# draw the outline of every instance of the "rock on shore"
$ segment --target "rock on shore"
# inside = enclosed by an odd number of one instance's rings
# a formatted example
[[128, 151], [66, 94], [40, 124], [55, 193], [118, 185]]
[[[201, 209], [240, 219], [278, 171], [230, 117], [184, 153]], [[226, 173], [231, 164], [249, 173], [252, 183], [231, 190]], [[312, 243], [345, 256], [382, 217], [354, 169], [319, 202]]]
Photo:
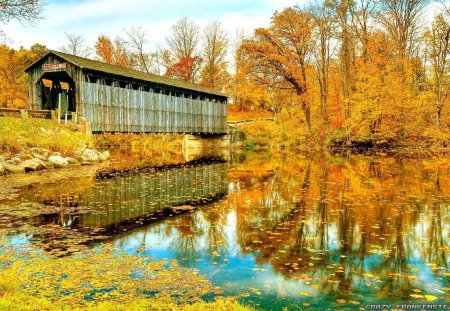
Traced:
[[3, 175], [7, 173], [19, 173], [57, 168], [62, 168], [70, 166], [90, 165], [96, 162], [102, 162], [108, 160], [110, 156], [109, 150], [101, 152], [97, 150], [88, 148], [79, 149], [76, 153], [77, 157], [76, 158], [63, 156], [58, 152], [52, 152], [48, 149], [33, 147], [33, 148], [25, 150], [22, 153], [10, 156], [0, 155], [0, 175]]

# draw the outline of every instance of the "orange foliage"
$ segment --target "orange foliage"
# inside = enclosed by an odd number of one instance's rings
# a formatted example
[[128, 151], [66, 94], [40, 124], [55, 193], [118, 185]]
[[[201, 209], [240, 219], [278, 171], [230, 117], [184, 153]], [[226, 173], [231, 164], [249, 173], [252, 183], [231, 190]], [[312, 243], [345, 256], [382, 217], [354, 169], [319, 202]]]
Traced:
[[200, 66], [202, 60], [198, 55], [193, 57], [183, 58], [181, 60], [170, 67], [165, 74], [165, 76], [189, 82], [194, 82], [195, 76]]
[[0, 107], [17, 108], [26, 108], [28, 105], [28, 81], [27, 76], [24, 72], [25, 67], [29, 65], [44, 55], [47, 51], [46, 47], [38, 44], [35, 44], [28, 50], [22, 47], [20, 49], [16, 50], [5, 45], [0, 45]]
[[95, 47], [96, 52], [100, 59], [106, 63], [129, 68], [133, 67], [133, 62], [132, 58], [129, 53], [125, 47], [125, 43], [118, 37], [113, 41], [108, 37], [103, 35], [100, 35], [97, 40]]

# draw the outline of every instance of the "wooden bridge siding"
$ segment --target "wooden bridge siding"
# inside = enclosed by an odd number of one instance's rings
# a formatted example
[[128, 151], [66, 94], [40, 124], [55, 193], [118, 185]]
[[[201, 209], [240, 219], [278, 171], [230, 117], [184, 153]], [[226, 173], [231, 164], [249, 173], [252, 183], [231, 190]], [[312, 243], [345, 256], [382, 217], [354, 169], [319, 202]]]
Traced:
[[97, 83], [83, 82], [82, 105], [85, 117], [92, 122], [92, 130], [99, 132], [132, 132], [165, 133], [226, 133], [227, 129], [226, 116], [226, 104], [214, 99], [201, 99], [197, 96], [175, 96], [169, 91], [166, 95], [162, 91], [156, 92], [152, 90], [146, 92], [143, 88], [133, 89], [129, 85], [125, 88], [118, 87], [117, 84], [107, 85], [100, 78]]
[[134, 176], [130, 178], [120, 178], [107, 180], [93, 188], [93, 192], [84, 200], [84, 204], [100, 212], [84, 215], [82, 221], [84, 226], [93, 227], [102, 227], [130, 219], [141, 217], [170, 207], [195, 203], [213, 198], [227, 193], [227, 168], [226, 163], [218, 163], [204, 166], [188, 167], [172, 169], [150, 175], [146, 174]]

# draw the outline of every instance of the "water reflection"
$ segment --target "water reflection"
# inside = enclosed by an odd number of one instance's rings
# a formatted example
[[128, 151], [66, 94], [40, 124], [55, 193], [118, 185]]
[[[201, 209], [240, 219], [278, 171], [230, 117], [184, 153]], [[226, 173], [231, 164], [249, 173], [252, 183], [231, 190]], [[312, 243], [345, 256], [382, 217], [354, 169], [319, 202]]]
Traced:
[[294, 158], [262, 160], [258, 156], [240, 164], [231, 164], [228, 173], [228, 197], [201, 210], [145, 228], [118, 239], [126, 250], [133, 251], [134, 240], [144, 233], [154, 236], [147, 245], [148, 251], [143, 255], [177, 258], [188, 266], [197, 268], [231, 293], [242, 294], [244, 301], [257, 303], [259, 309], [274, 309], [304, 307], [304, 303], [311, 308], [326, 308], [357, 309], [370, 302], [444, 302], [449, 300], [449, 219], [450, 185], [448, 163], [435, 160], [383, 158], [357, 156], [347, 159], [336, 157], [325, 159]]
[[192, 209], [192, 205], [209, 203], [225, 195], [227, 191], [226, 174], [226, 163], [214, 163], [205, 165], [193, 165], [176, 167], [155, 171], [155, 172], [110, 179], [87, 182], [78, 180], [62, 184], [38, 185], [23, 195], [22, 200], [39, 202], [65, 208], [53, 220], [65, 227], [70, 227], [82, 229], [93, 228], [105, 228], [109, 231], [113, 230], [119, 230], [127, 225], [142, 225], [145, 220], [159, 219], [163, 216], [171, 216]]
[[[92, 211], [78, 216], [78, 227], [100, 227], [121, 224], [132, 218], [134, 224], [142, 215], [157, 214], [170, 206], [203, 203], [203, 208], [178, 215], [172, 211], [164, 214], [165, 220], [147, 225], [138, 223], [132, 231], [115, 237], [115, 243], [124, 250], [153, 258], [175, 258], [188, 267], [197, 268], [216, 284], [224, 288], [226, 294], [239, 295], [243, 301], [254, 305], [259, 309], [272, 310], [308, 308], [312, 310], [358, 309], [369, 303], [438, 303], [449, 303], [449, 295], [450, 187], [449, 162], [444, 159], [412, 159], [389, 157], [352, 156], [347, 158], [325, 155], [319, 158], [296, 156], [278, 158], [271, 155], [256, 155], [236, 162], [210, 164], [205, 166], [185, 167], [148, 174], [96, 182], [85, 188], [70, 187], [70, 204], [90, 207]], [[49, 200], [48, 193], [44, 196], [28, 194], [28, 200]]]

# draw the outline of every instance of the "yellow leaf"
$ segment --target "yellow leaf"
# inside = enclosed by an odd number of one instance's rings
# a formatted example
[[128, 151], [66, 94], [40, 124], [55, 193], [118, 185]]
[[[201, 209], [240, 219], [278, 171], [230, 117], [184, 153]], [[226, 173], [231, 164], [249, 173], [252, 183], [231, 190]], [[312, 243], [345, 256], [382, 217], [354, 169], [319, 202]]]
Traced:
[[433, 301], [438, 299], [439, 298], [433, 295], [425, 295], [426, 300], [429, 301]]
[[342, 304], [346, 303], [346, 300], [342, 299], [338, 299], [336, 302], [340, 304]]
[[305, 296], [309, 296], [310, 294], [306, 292], [300, 292], [300, 295]]
[[411, 294], [410, 296], [413, 298], [417, 299], [424, 298], [424, 296], [419, 294]]

